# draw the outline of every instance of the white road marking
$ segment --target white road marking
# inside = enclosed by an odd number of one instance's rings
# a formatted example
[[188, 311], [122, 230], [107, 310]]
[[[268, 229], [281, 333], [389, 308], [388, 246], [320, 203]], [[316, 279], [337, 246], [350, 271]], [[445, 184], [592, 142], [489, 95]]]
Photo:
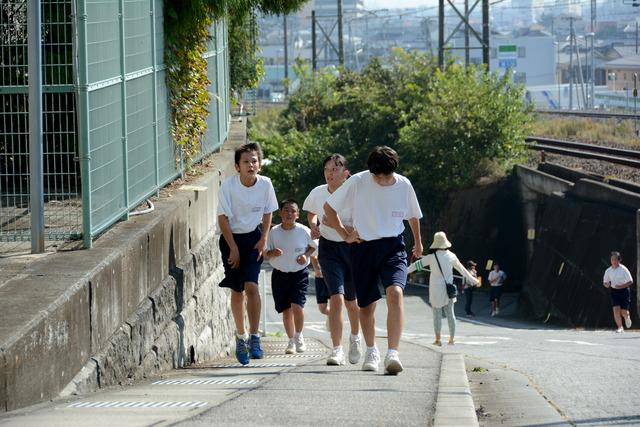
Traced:
[[584, 341], [574, 340], [566, 340], [550, 339], [544, 340], [548, 342], [567, 343], [571, 343], [580, 345], [595, 346], [601, 346], [604, 344], [592, 343]]

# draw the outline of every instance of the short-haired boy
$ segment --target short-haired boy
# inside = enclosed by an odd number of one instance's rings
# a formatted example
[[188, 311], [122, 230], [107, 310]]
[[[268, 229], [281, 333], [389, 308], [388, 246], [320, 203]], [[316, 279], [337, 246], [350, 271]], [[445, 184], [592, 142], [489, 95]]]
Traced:
[[[322, 223], [318, 227], [318, 219], [324, 217], [324, 205], [328, 198], [347, 180], [349, 173], [345, 158], [341, 155], [336, 153], [325, 158], [323, 162], [324, 175], [326, 184], [315, 187], [306, 198], [303, 207], [308, 213], [307, 218], [312, 230], [312, 235], [319, 234], [319, 240], [318, 259], [322, 273], [330, 295], [329, 323], [333, 349], [327, 360], [328, 365], [345, 365], [345, 355], [342, 345], [343, 323], [342, 307], [346, 306], [351, 328], [349, 343], [349, 361], [353, 364], [358, 363], [361, 357], [361, 342], [359, 334], [359, 312], [356, 295], [351, 272], [351, 245], [345, 242], [343, 237], [338, 234], [336, 230]], [[351, 208], [338, 211], [342, 223], [347, 227], [351, 225]]]
[[316, 245], [311, 236], [310, 229], [303, 225], [296, 222], [299, 217], [299, 209], [297, 203], [290, 198], [281, 202], [279, 211], [282, 222], [271, 230], [265, 255], [267, 259], [274, 268], [271, 277], [272, 293], [277, 313], [282, 313], [284, 328], [289, 339], [285, 353], [304, 352], [306, 348], [302, 333], [304, 325], [304, 308], [309, 281], [308, 267], [310, 263], [310, 256], [316, 249]]
[[[234, 158], [237, 175], [231, 176], [224, 180], [219, 190], [218, 221], [222, 236], [219, 241], [225, 273], [225, 277], [219, 286], [231, 289], [231, 308], [236, 327], [236, 358], [243, 365], [248, 364], [250, 357], [258, 359], [263, 357], [258, 330], [261, 310], [261, 301], [257, 282], [271, 224], [272, 214], [278, 207], [276, 196], [270, 178], [259, 175], [262, 159], [262, 152], [258, 143], [247, 143], [236, 149]], [[247, 301], [247, 316], [249, 320], [250, 338], [245, 329], [245, 293]]]
[[[327, 221], [346, 242], [353, 243], [351, 254], [353, 275], [360, 312], [360, 320], [367, 348], [362, 369], [366, 371], [377, 371], [380, 359], [379, 351], [375, 342], [375, 312], [376, 302], [381, 296], [378, 286], [379, 279], [385, 289], [388, 312], [387, 317], [388, 351], [384, 362], [385, 374], [397, 374], [403, 370], [398, 353], [398, 348], [403, 326], [403, 291], [406, 284], [407, 270], [407, 255], [403, 238], [404, 220], [409, 222], [414, 242], [413, 254], [415, 258], [422, 256], [422, 246], [419, 220], [422, 215], [415, 192], [409, 180], [395, 172], [399, 162], [398, 154], [388, 146], [374, 147], [368, 158], [368, 170], [354, 175], [332, 194], [324, 205]], [[352, 208], [353, 230], [345, 228], [337, 212]]]

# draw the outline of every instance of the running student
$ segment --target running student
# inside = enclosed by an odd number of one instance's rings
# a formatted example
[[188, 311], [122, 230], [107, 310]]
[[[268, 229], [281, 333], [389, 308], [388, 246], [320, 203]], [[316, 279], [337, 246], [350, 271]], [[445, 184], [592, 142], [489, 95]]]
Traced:
[[[262, 151], [257, 143], [247, 143], [236, 149], [234, 158], [236, 171], [240, 173], [224, 180], [219, 190], [218, 221], [222, 235], [219, 242], [225, 272], [225, 276], [219, 286], [231, 289], [231, 308], [236, 327], [236, 345], [235, 354], [238, 361], [243, 365], [248, 365], [250, 358], [261, 359], [263, 356], [258, 329], [260, 320], [261, 302], [257, 283], [259, 275], [263, 252], [265, 250], [272, 219], [272, 212], [278, 209], [277, 199], [270, 179], [259, 174], [262, 160]], [[250, 338], [245, 327], [245, 294], [246, 296], [246, 312], [249, 322]]]
[[290, 198], [281, 202], [279, 211], [282, 222], [271, 230], [265, 255], [273, 268], [271, 280], [273, 297], [276, 311], [282, 314], [284, 327], [289, 340], [285, 353], [292, 354], [296, 352], [304, 352], [306, 348], [302, 333], [304, 325], [304, 308], [309, 281], [308, 267], [310, 263], [310, 256], [316, 249], [316, 243], [311, 239], [310, 230], [305, 226], [296, 222], [299, 217], [299, 209], [297, 203]]
[[628, 329], [633, 325], [630, 316], [630, 288], [633, 283], [633, 279], [627, 267], [621, 263], [622, 258], [620, 253], [613, 251], [610, 256], [610, 260], [611, 266], [604, 272], [603, 283], [604, 287], [610, 289], [610, 297], [612, 305], [614, 319], [617, 328], [616, 332], [621, 334], [624, 330], [622, 324], [622, 320], [624, 317], [625, 325]]
[[[398, 154], [388, 146], [375, 147], [368, 157], [368, 170], [355, 174], [330, 196], [324, 206], [327, 221], [346, 242], [353, 243], [351, 253], [353, 277], [360, 311], [360, 320], [367, 349], [362, 369], [366, 371], [377, 371], [381, 356], [375, 342], [375, 314], [376, 302], [381, 296], [378, 286], [379, 279], [385, 289], [388, 310], [387, 319], [388, 351], [384, 362], [385, 374], [397, 374], [403, 370], [398, 351], [403, 325], [403, 293], [407, 276], [407, 255], [402, 234], [405, 220], [409, 222], [415, 244], [412, 253], [417, 258], [422, 256], [423, 247], [421, 240], [419, 220], [422, 215], [413, 187], [407, 178], [395, 173], [399, 162]], [[351, 209], [354, 229], [346, 228], [337, 212]]]
[[[349, 175], [345, 158], [339, 154], [332, 154], [323, 160], [324, 175], [326, 183], [313, 189], [307, 197], [303, 205], [303, 209], [308, 212], [307, 217], [313, 235], [319, 234], [319, 240], [318, 259], [322, 273], [330, 295], [329, 324], [333, 349], [327, 360], [327, 365], [345, 365], [345, 354], [342, 346], [343, 324], [343, 312], [342, 307], [346, 306], [350, 324], [349, 353], [348, 358], [350, 363], [355, 364], [359, 362], [362, 354], [359, 332], [359, 311], [356, 299], [356, 294], [351, 275], [351, 247], [337, 231], [323, 222], [318, 226], [319, 217], [324, 217], [324, 205], [327, 200], [347, 179]], [[338, 209], [338, 214], [342, 223], [350, 229], [352, 221], [351, 216], [351, 208]]]

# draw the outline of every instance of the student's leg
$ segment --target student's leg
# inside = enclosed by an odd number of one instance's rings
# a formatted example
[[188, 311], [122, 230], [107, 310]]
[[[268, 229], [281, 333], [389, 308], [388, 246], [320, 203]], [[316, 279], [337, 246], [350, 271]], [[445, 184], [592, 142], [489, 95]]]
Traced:
[[365, 342], [368, 347], [373, 347], [375, 344], [375, 315], [376, 301], [364, 307], [360, 307], [359, 314], [360, 322]]
[[293, 308], [287, 308], [282, 313], [283, 320], [283, 324], [286, 334], [289, 339], [293, 339], [295, 330], [294, 315]]
[[327, 316], [329, 316], [330, 310], [329, 305], [326, 303], [322, 303], [318, 304], [318, 309], [320, 312], [321, 313]]
[[433, 323], [435, 338], [435, 343], [439, 343], [441, 340], [442, 314], [442, 310], [444, 310], [440, 307], [437, 308], [433, 307], [432, 308]]
[[247, 314], [249, 322], [249, 332], [252, 334], [258, 334], [260, 318], [261, 306], [261, 302], [259, 290], [257, 283], [249, 282], [245, 282], [245, 292], [247, 296]]
[[622, 321], [621, 314], [621, 310], [619, 305], [615, 305], [617, 306], [613, 306], [613, 312], [614, 320], [618, 329], [622, 327]]
[[453, 305], [454, 304], [452, 300], [449, 300], [449, 302], [445, 308], [448, 323], [449, 331], [449, 343], [452, 344], [454, 343], [456, 324], [456, 320]]
[[345, 305], [347, 309], [347, 312], [350, 324], [351, 331], [351, 335], [358, 335], [360, 330], [359, 317], [359, 308], [357, 304], [357, 300], [349, 301], [345, 301]]
[[399, 343], [403, 328], [404, 315], [403, 294], [403, 289], [397, 285], [393, 285], [386, 288], [387, 310], [388, 308], [387, 321], [388, 349], [398, 350], [399, 346]]
[[338, 294], [331, 295], [330, 299], [331, 309], [329, 315], [331, 338], [333, 347], [337, 347], [341, 345], [342, 336], [343, 330], [343, 312], [342, 308], [344, 303], [344, 299], [343, 295], [338, 293]]
[[294, 303], [291, 305], [291, 309], [296, 333], [301, 333], [303, 329], [304, 325], [304, 314], [303, 307]]
[[231, 309], [233, 317], [235, 322], [237, 334], [240, 335], [244, 335], [246, 331], [245, 329], [244, 316], [244, 292], [238, 292], [232, 289], [231, 294]]
[[473, 296], [473, 289], [474, 288], [470, 287], [464, 290], [465, 296], [465, 313], [469, 315], [473, 312], [471, 311]]

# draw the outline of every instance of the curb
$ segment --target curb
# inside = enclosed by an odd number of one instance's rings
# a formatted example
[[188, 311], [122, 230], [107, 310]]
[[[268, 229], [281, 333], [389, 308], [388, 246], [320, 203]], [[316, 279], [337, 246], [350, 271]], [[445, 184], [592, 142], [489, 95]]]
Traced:
[[462, 354], [443, 354], [436, 402], [436, 407], [433, 426], [479, 426], [465, 368], [464, 357]]

